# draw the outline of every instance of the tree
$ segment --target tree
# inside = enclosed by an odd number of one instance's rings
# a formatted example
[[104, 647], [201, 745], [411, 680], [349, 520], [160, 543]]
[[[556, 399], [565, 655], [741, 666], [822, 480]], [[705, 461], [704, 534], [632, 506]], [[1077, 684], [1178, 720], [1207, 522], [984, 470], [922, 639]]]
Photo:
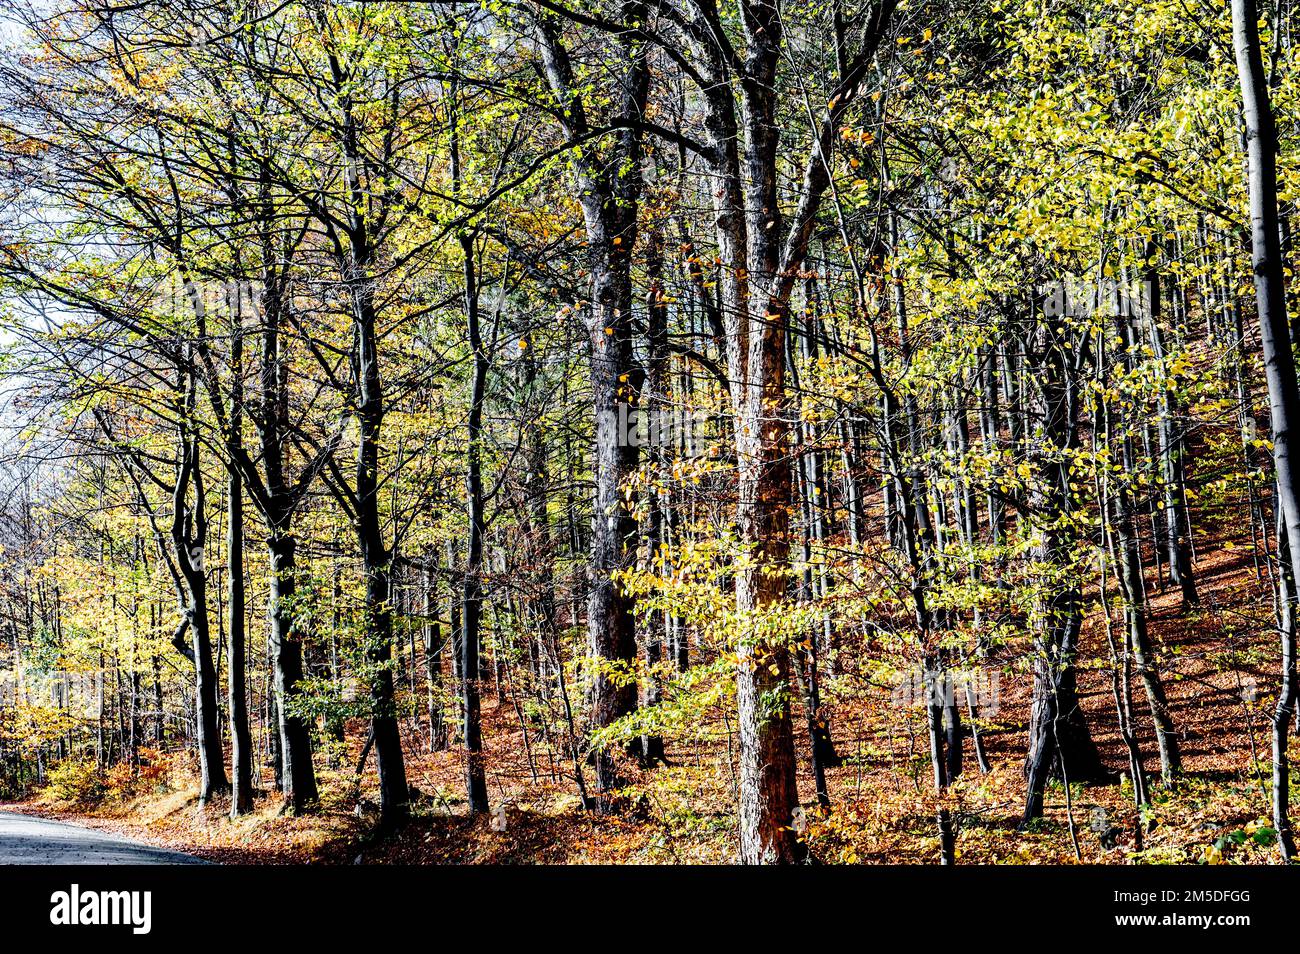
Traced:
[[[1283, 264], [1278, 214], [1276, 157], [1277, 137], [1265, 76], [1258, 31], [1258, 12], [1252, 0], [1233, 0], [1231, 5], [1234, 48], [1242, 98], [1248, 161], [1247, 172], [1251, 227], [1251, 258], [1262, 349], [1269, 395], [1274, 464], [1278, 502], [1289, 541], [1300, 540], [1300, 488], [1291, 458], [1295, 422], [1300, 422], [1300, 398], [1284, 294]], [[1289, 864], [1295, 857], [1295, 841], [1289, 816], [1289, 767], [1287, 747], [1290, 724], [1296, 705], [1296, 639], [1294, 627], [1282, 627], [1282, 677], [1277, 706], [1273, 716], [1273, 818], [1283, 859]], [[1300, 579], [1300, 547], [1289, 546], [1292, 579]]]

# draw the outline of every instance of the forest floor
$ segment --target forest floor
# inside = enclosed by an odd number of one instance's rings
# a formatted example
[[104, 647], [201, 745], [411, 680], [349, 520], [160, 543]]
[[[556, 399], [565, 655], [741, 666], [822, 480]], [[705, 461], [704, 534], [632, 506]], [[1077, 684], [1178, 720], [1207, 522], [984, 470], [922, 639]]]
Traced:
[[[1159, 765], [1141, 686], [1134, 680], [1133, 718], [1152, 783], [1152, 802], [1143, 822], [1133, 804], [1111, 686], [1105, 616], [1095, 609], [1085, 626], [1079, 688], [1095, 740], [1118, 780], [1110, 785], [1071, 785], [1069, 804], [1061, 784], [1049, 788], [1045, 818], [1025, 832], [1017, 829], [1025, 791], [1022, 772], [1031, 676], [1013, 667], [1002, 674], [1000, 707], [983, 734], [992, 770], [982, 775], [967, 744], [965, 769], [953, 792], [959, 863], [1275, 863], [1277, 850], [1268, 844], [1269, 721], [1277, 668], [1269, 581], [1256, 568], [1251, 541], [1229, 526], [1211, 535], [1220, 545], [1196, 555], [1201, 608], [1183, 612], [1176, 589], [1151, 593], [1150, 620], [1182, 749], [1185, 773], [1171, 788], [1159, 783]], [[469, 817], [463, 797], [462, 763], [457, 750], [429, 754], [413, 728], [406, 745], [408, 780], [418, 791], [412, 822], [394, 837], [373, 837], [374, 815], [357, 807], [350, 764], [322, 771], [320, 809], [300, 817], [283, 816], [272, 793], [260, 793], [253, 814], [231, 821], [220, 801], [199, 809], [192, 776], [180, 765], [159, 792], [87, 809], [41, 796], [5, 809], [65, 819], [225, 863], [721, 863], [736, 858], [734, 739], [720, 725], [709, 741], [668, 746], [669, 764], [644, 771], [630, 765], [634, 811], [603, 817], [584, 812], [562, 759], [533, 744], [531, 765], [514, 706], [488, 696], [483, 713], [492, 804], [507, 804], [504, 816]], [[832, 707], [832, 733], [844, 764], [827, 773], [833, 812], [818, 813], [807, 757], [806, 733], [799, 732], [800, 796], [809, 816], [806, 836], [811, 859], [824, 863], [936, 863], [938, 854], [926, 743], [919, 710], [899, 710], [885, 687]], [[362, 806], [375, 787], [372, 770], [363, 783]]]

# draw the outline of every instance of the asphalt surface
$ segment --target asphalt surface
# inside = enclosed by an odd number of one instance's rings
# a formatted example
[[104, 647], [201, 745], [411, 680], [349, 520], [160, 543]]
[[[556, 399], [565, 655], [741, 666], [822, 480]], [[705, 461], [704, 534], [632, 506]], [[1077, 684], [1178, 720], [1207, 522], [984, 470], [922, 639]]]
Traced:
[[184, 854], [162, 849], [82, 826], [25, 815], [0, 812], [0, 865], [49, 865], [72, 864], [99, 865], [160, 865], [203, 864], [203, 860]]

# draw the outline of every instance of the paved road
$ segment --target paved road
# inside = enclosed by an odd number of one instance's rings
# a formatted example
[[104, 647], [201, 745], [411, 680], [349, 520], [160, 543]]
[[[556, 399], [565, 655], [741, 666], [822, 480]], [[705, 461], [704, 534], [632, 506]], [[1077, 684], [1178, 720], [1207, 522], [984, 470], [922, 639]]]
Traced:
[[203, 863], [199, 858], [132, 841], [118, 836], [76, 825], [25, 815], [0, 812], [0, 864], [39, 865], [72, 864], [115, 865], [166, 865]]

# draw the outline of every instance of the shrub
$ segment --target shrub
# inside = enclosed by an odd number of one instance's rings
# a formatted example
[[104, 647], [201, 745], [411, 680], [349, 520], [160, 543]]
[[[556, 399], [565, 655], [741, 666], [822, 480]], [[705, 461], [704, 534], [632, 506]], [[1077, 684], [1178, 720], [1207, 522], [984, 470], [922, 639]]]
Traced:
[[158, 750], [141, 746], [139, 753], [140, 764], [136, 778], [137, 790], [142, 792], [163, 791], [169, 788], [169, 780], [173, 767], [172, 758]]
[[110, 767], [104, 775], [104, 793], [107, 798], [114, 800], [123, 800], [136, 793], [138, 785], [137, 774], [132, 765], [126, 762], [120, 762]]
[[111, 800], [123, 801], [136, 795], [168, 790], [168, 782], [172, 769], [172, 763], [170, 757], [154, 749], [143, 747], [138, 750], [139, 765], [133, 765], [129, 762], [119, 762], [112, 766], [103, 774], [104, 796]]
[[68, 759], [50, 769], [47, 775], [46, 792], [59, 800], [81, 804], [93, 804], [102, 800], [106, 791], [104, 777], [94, 761]]

